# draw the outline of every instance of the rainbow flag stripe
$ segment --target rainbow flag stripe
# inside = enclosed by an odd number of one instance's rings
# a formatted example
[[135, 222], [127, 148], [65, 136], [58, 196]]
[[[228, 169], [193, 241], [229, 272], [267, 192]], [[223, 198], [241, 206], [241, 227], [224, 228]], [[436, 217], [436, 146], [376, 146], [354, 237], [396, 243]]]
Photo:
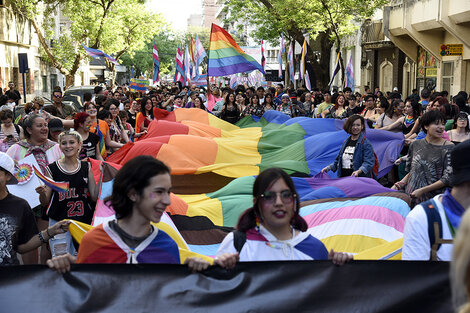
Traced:
[[229, 33], [222, 28], [212, 23], [212, 27], [210, 41], [208, 67], [208, 76], [226, 76], [243, 72], [249, 72], [254, 70], [258, 70], [265, 74], [263, 67], [252, 57], [245, 53], [238, 45]]
[[34, 166], [33, 165], [34, 171], [35, 173], [40, 180], [47, 186], [53, 190], [59, 192], [66, 192], [69, 188], [69, 183], [67, 182], [56, 182], [52, 180], [52, 179], [45, 176]]

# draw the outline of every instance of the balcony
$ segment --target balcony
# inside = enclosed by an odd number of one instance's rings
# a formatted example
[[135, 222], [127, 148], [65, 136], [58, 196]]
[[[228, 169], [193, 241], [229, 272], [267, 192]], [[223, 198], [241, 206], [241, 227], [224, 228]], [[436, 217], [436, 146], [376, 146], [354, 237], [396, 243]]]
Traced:
[[361, 26], [362, 36], [362, 45], [364, 49], [377, 49], [382, 48], [393, 47], [393, 43], [386, 38], [383, 31], [383, 21], [374, 21], [368, 20]]

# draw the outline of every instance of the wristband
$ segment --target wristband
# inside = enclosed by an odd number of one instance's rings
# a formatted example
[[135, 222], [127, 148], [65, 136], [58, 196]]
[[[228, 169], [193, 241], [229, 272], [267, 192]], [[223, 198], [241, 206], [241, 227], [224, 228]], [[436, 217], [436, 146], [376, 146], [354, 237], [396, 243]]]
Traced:
[[48, 229], [47, 227], [46, 232], [49, 237], [50, 240], [53, 236], [49, 233], [49, 227]]
[[42, 234], [42, 232], [41, 230], [38, 234], [38, 237], [41, 242], [47, 244], [47, 242], [44, 238]]

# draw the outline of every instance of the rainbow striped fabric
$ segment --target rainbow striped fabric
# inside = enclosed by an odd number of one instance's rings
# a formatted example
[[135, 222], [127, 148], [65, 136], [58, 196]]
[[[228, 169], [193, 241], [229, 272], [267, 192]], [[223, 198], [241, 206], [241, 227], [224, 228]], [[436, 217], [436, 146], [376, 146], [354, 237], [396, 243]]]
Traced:
[[[100, 181], [100, 194], [95, 213], [93, 224], [98, 225], [114, 216], [114, 211], [104, 204], [104, 199], [111, 194], [113, 179], [120, 166], [139, 154], [155, 155], [171, 167], [173, 189], [172, 202], [159, 225], [165, 225], [165, 231], [177, 242], [181, 252], [213, 256], [224, 237], [236, 224], [241, 213], [252, 205], [252, 186], [256, 175], [265, 168], [275, 166], [283, 168], [291, 174], [301, 201], [301, 214], [308, 223], [310, 233], [322, 241], [328, 248], [355, 253], [362, 259], [380, 259], [399, 258], [405, 217], [409, 211], [409, 198], [405, 195], [383, 187], [374, 180], [367, 178], [350, 178], [332, 179], [327, 175], [317, 173], [335, 157], [342, 142], [348, 136], [342, 129], [343, 121], [328, 119], [291, 118], [274, 111], [269, 111], [261, 118], [246, 117], [236, 126], [225, 122], [200, 109], [178, 109], [170, 113], [164, 110], [155, 110], [156, 120], [150, 123], [148, 135], [139, 142], [126, 145], [111, 156], [104, 164], [101, 171], [98, 161], [92, 161], [92, 168], [96, 182]], [[384, 131], [367, 129], [367, 137], [372, 143], [379, 160], [382, 174], [386, 173], [401, 149], [404, 136]]]
[[212, 25], [210, 40], [208, 64], [208, 76], [226, 76], [243, 72], [249, 72], [254, 70], [258, 70], [264, 74], [265, 74], [263, 67], [252, 57], [245, 53], [238, 45], [228, 32], [215, 24]]
[[53, 190], [59, 192], [64, 192], [68, 191], [69, 187], [69, 183], [67, 182], [56, 182], [50, 178], [44, 175], [34, 166], [33, 167], [34, 171], [37, 177], [47, 186]]
[[[172, 170], [174, 190], [178, 193], [189, 193], [212, 192], [221, 188], [235, 178], [256, 175], [261, 171], [270, 167], [280, 167], [293, 176], [314, 176], [333, 161], [339, 151], [342, 143], [348, 136], [342, 129], [343, 121], [330, 119], [290, 118], [277, 111], [267, 111], [260, 120], [248, 116], [236, 126], [221, 120], [211, 114], [199, 109], [177, 109], [172, 112], [155, 108], [154, 113], [156, 120], [151, 122], [148, 129], [148, 134], [137, 142], [127, 144], [108, 158], [109, 163], [123, 164], [135, 156], [142, 154], [152, 155], [168, 164]], [[380, 130], [368, 129], [365, 136], [371, 141], [380, 164], [379, 176], [383, 176], [391, 168], [401, 149], [404, 135]]]
[[[409, 196], [396, 192], [382, 186], [373, 179], [348, 177], [337, 179], [332, 179], [326, 176], [309, 178], [292, 177], [301, 202], [301, 214], [308, 223], [308, 232], [323, 242], [328, 249], [332, 248], [337, 251], [344, 251], [357, 254], [364, 259], [392, 258], [397, 256], [401, 247], [399, 243], [402, 238], [405, 218], [409, 211]], [[233, 229], [243, 211], [252, 205], [252, 189], [255, 177], [249, 176], [236, 179], [216, 192], [186, 195], [171, 195], [171, 203], [158, 226], [177, 242], [181, 253], [195, 253], [207, 256], [214, 256], [225, 235]], [[103, 166], [103, 173], [99, 198], [93, 224], [98, 225], [114, 217], [114, 211], [102, 201], [111, 194], [113, 178], [119, 166], [105, 162]], [[100, 173], [100, 162], [93, 161], [92, 168], [96, 179]], [[79, 240], [83, 234], [83, 230], [74, 235]]]

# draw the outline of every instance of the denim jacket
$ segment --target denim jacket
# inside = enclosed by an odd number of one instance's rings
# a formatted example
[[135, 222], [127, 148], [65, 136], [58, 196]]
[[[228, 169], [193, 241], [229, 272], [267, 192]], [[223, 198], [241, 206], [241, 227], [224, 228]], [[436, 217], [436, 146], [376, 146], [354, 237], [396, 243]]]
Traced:
[[[357, 141], [356, 147], [354, 152], [353, 161], [353, 165], [354, 171], [360, 170], [363, 172], [360, 176], [373, 178], [376, 179], [375, 175], [374, 175], [372, 170], [374, 166], [375, 162], [374, 150], [369, 140], [365, 138], [363, 133], [361, 133]], [[342, 162], [342, 158], [345, 148], [351, 137], [349, 136], [343, 143], [339, 153], [333, 163], [329, 165], [330, 169], [334, 172], [338, 171], [337, 172], [338, 177], [341, 177]]]

